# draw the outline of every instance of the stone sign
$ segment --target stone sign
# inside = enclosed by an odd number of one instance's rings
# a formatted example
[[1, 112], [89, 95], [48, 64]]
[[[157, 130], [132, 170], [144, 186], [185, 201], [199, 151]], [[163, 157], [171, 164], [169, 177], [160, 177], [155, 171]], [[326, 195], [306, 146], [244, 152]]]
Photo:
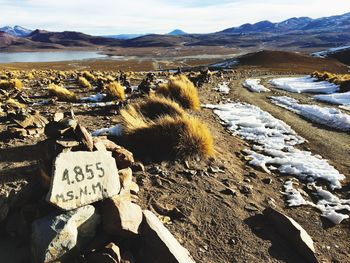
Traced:
[[71, 210], [116, 195], [120, 192], [120, 184], [117, 166], [114, 159], [109, 152], [98, 151], [94, 152], [68, 152], [59, 154], [56, 159], [53, 168], [53, 177], [52, 175], [50, 190], [47, 196], [47, 201], [64, 210]]

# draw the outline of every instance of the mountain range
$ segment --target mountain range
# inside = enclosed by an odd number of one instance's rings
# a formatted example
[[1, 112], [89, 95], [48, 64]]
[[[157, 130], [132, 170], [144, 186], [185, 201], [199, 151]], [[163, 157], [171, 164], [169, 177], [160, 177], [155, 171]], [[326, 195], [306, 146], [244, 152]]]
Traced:
[[318, 50], [347, 45], [350, 44], [350, 12], [342, 15], [312, 19], [307, 17], [291, 18], [282, 22], [274, 23], [267, 21], [263, 21], [253, 24], [244, 24], [238, 27], [229, 28], [218, 32], [207, 34], [188, 34], [181, 30], [177, 29], [167, 34], [162, 35], [158, 34], [149, 34], [145, 35], [131, 34], [103, 36], [93, 36], [78, 32], [51, 32], [43, 30], [36, 30], [32, 31], [19, 26], [11, 27], [7, 26], [0, 29], [0, 50], [37, 49], [59, 49], [75, 47], [88, 48], [106, 48], [108, 49], [118, 47], [160, 47], [183, 46], [225, 46], [243, 49], [285, 49], [302, 51], [305, 50]]

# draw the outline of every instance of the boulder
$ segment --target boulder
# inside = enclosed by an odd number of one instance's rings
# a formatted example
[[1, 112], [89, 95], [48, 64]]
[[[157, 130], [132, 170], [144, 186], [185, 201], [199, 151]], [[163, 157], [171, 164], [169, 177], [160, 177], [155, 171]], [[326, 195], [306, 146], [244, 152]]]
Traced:
[[101, 209], [103, 229], [107, 234], [123, 236], [127, 237], [135, 235], [139, 233], [139, 227], [142, 221], [142, 209], [137, 205], [131, 202], [130, 195], [119, 195], [105, 200], [102, 204], [102, 209]]
[[115, 158], [118, 169], [124, 169], [130, 167], [134, 162], [134, 158], [132, 153], [124, 148], [114, 148], [112, 152], [112, 156]]
[[143, 211], [144, 218], [142, 226], [142, 242], [143, 248], [141, 252], [142, 257], [144, 262], [161, 263], [165, 262], [170, 263], [193, 263], [195, 262], [191, 257], [188, 250], [183, 247], [175, 238], [170, 232], [161, 222], [153, 212], [147, 210]]
[[263, 213], [266, 217], [270, 219], [276, 227], [276, 229], [281, 235], [285, 237], [298, 253], [305, 258], [306, 262], [313, 263], [317, 263], [318, 261], [315, 255], [315, 250], [312, 239], [306, 231], [293, 219], [287, 216], [273, 208], [269, 207], [264, 210]]
[[69, 262], [70, 257], [78, 255], [81, 249], [94, 237], [96, 228], [100, 221], [100, 217], [93, 206], [89, 205], [60, 214], [55, 213], [34, 221], [32, 225], [31, 246], [32, 256], [33, 262], [53, 262], [59, 260]]

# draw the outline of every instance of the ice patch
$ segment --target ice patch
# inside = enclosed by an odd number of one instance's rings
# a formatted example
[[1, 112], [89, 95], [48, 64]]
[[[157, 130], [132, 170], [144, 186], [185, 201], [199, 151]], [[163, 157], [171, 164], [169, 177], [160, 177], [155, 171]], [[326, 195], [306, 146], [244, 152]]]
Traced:
[[259, 92], [257, 93], [264, 92], [269, 92], [270, 90], [264, 86], [260, 84], [261, 79], [246, 79], [242, 84], [243, 86], [253, 92]]
[[80, 100], [84, 102], [102, 102], [107, 96], [106, 94], [98, 93], [97, 94], [82, 98]]
[[115, 136], [117, 137], [122, 135], [122, 127], [121, 125], [117, 125], [109, 128], [105, 128], [99, 129], [93, 132], [92, 131], [92, 136], [96, 137], [97, 136]]
[[206, 108], [212, 108], [214, 112], [234, 135], [238, 135], [246, 140], [253, 141], [260, 148], [256, 151], [246, 150], [249, 155], [251, 165], [258, 166], [268, 172], [270, 172], [266, 165], [271, 165], [276, 166], [281, 173], [293, 175], [309, 182], [313, 182], [319, 179], [323, 179], [329, 182], [331, 188], [341, 188], [341, 182], [345, 177], [326, 161], [319, 156], [307, 151], [301, 151], [293, 146], [306, 142], [302, 137], [298, 136], [294, 130], [284, 122], [275, 118], [270, 114], [253, 105], [238, 103], [229, 103], [220, 105], [205, 105]]
[[295, 93], [321, 93], [328, 94], [336, 92], [339, 90], [339, 86], [332, 83], [330, 83], [326, 81], [319, 81], [315, 78], [313, 78], [309, 76], [305, 76], [303, 77], [281, 78], [274, 79], [270, 80], [270, 84], [274, 85], [276, 88], [284, 90]]
[[300, 115], [313, 122], [327, 126], [338, 130], [345, 131], [350, 131], [350, 115], [346, 114], [335, 108], [322, 107], [315, 105], [299, 104], [299, 100], [285, 96], [272, 96], [270, 98], [273, 103], [279, 106], [294, 112]]
[[327, 102], [332, 104], [343, 105], [349, 105], [350, 107], [350, 90], [349, 92], [341, 93], [337, 93], [326, 95], [316, 95], [313, 97], [317, 100]]
[[225, 82], [221, 84], [218, 84], [218, 87], [213, 90], [215, 90], [221, 93], [226, 95], [229, 94], [230, 90], [230, 89], [227, 82]]

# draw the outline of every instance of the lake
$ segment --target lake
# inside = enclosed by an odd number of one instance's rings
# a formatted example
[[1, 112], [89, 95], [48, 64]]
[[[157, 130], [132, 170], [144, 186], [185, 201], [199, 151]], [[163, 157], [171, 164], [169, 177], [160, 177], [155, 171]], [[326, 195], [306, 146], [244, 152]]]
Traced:
[[107, 56], [94, 51], [66, 51], [48, 52], [14, 52], [4, 53], [0, 52], [0, 64], [18, 62], [50, 62], [69, 61], [73, 61], [91, 59], [100, 59], [107, 58]]

